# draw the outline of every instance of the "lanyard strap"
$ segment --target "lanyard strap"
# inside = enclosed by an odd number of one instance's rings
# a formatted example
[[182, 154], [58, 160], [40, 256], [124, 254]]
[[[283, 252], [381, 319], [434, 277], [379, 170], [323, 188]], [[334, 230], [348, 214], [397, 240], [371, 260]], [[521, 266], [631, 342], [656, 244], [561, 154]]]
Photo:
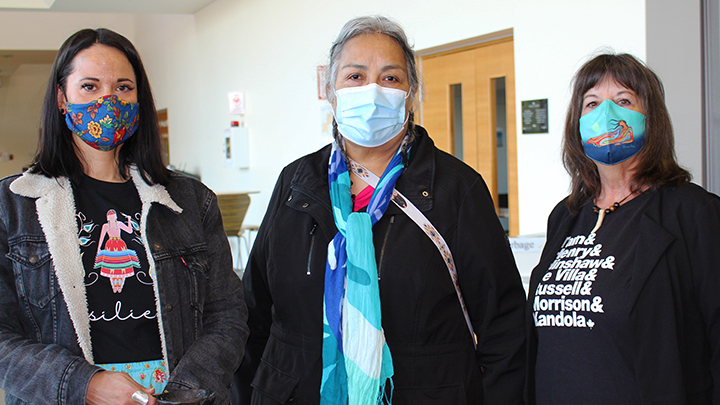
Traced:
[[[427, 235], [437, 248], [446, 265], [455, 289], [469, 331], [475, 348], [477, 350], [477, 336], [472, 325], [467, 308], [457, 281], [457, 272], [452, 254], [444, 238], [422, 212], [408, 199], [404, 196], [396, 189], [393, 189], [392, 202], [396, 205]], [[352, 172], [362, 180], [375, 189], [379, 180], [378, 176], [373, 173], [363, 166], [349, 157]]]

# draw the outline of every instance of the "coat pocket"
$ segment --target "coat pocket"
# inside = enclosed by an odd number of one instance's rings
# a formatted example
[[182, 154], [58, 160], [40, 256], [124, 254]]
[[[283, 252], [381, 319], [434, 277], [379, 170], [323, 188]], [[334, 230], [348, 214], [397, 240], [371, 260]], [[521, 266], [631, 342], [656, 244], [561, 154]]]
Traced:
[[253, 388], [251, 404], [255, 405], [296, 403], [301, 404], [319, 404], [320, 377], [322, 370], [320, 347], [311, 339], [302, 335], [286, 331], [273, 323], [261, 360], [251, 384]]
[[8, 258], [12, 261], [16, 279], [16, 289], [19, 296], [35, 307], [44, 308], [58, 295], [59, 289], [53, 269], [50, 255], [46, 241], [22, 240], [9, 246]]
[[252, 383], [255, 392], [253, 395], [252, 404], [264, 404], [268, 402], [260, 400], [257, 394], [262, 394], [262, 396], [269, 398], [280, 404], [284, 404], [288, 402], [300, 379], [280, 370], [263, 359], [259, 365]]
[[168, 291], [173, 291], [172, 295], [174, 303], [188, 303], [198, 317], [202, 316], [205, 301], [208, 294], [209, 284], [209, 272], [210, 264], [205, 245], [191, 248], [183, 248], [170, 251], [164, 250], [155, 250], [152, 255], [157, 273], [162, 281], [160, 285], [169, 285]]

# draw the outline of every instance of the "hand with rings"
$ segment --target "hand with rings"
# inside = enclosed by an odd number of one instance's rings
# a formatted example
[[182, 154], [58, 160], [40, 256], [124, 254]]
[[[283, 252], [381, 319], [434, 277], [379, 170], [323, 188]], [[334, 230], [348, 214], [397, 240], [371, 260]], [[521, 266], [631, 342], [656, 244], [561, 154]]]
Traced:
[[120, 372], [101, 371], [97, 373], [91, 378], [86, 397], [86, 403], [89, 405], [136, 405], [139, 403], [143, 405], [156, 405], [156, 400], [154, 396], [154, 389], [143, 387], [133, 380], [128, 374]]

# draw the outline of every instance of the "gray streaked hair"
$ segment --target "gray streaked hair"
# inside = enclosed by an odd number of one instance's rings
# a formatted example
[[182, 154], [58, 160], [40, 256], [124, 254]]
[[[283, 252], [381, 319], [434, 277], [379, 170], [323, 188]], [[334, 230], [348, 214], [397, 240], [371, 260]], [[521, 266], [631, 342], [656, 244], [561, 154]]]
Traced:
[[366, 16], [354, 18], [346, 23], [343, 27], [330, 50], [327, 76], [325, 80], [325, 87], [327, 94], [328, 101], [333, 102], [335, 97], [335, 84], [338, 72], [339, 64], [339, 57], [344, 47], [349, 40], [357, 36], [365, 34], [383, 34], [388, 36], [396, 41], [402, 50], [406, 60], [408, 79], [410, 86], [409, 93], [409, 97], [412, 103], [419, 86], [419, 76], [417, 70], [415, 59], [415, 54], [401, 26], [397, 23], [384, 16], [376, 15], [374, 16]]

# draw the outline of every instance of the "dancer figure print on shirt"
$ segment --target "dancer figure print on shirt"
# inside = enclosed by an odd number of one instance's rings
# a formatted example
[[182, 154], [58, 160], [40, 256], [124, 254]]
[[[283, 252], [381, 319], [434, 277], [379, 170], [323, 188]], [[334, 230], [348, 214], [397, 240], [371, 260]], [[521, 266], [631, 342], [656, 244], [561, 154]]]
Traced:
[[[102, 226], [100, 238], [98, 242], [98, 250], [95, 261], [94, 268], [101, 268], [100, 274], [105, 277], [109, 277], [114, 294], [122, 291], [125, 282], [125, 278], [134, 276], [134, 267], [140, 268], [139, 260], [135, 251], [131, 249], [127, 249], [127, 246], [121, 238], [121, 231], [131, 234], [133, 233], [131, 220], [130, 216], [123, 214], [127, 219], [127, 224], [117, 221], [117, 212], [112, 209], [107, 212], [107, 223]], [[103, 250], [102, 248], [104, 239], [107, 234], [108, 238]]]

